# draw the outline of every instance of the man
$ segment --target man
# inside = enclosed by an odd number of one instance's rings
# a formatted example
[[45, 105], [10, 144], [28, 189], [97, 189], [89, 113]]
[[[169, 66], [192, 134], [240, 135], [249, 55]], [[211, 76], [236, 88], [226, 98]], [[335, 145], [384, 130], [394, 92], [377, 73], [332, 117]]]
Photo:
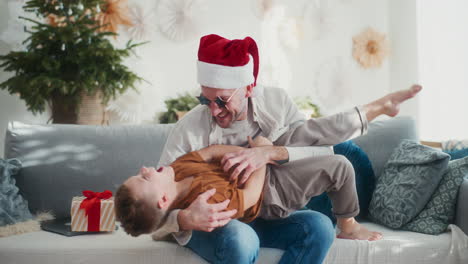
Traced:
[[[223, 169], [231, 173], [231, 179], [237, 178], [240, 185], [245, 183], [253, 171], [267, 164], [277, 165], [269, 166], [264, 188], [269, 188], [268, 204], [276, 204], [261, 213], [265, 218], [285, 212], [288, 206], [281, 203], [280, 197], [294, 194], [297, 187], [288, 180], [290, 175], [310, 178], [311, 185], [326, 182], [323, 177], [352, 172], [352, 165], [340, 155], [334, 155], [331, 146], [366, 133], [368, 122], [381, 114], [396, 116], [400, 103], [414, 96], [422, 88], [418, 86], [388, 95], [371, 103], [332, 116], [305, 121], [283, 89], [257, 87], [256, 81], [259, 70], [258, 50], [255, 41], [249, 37], [242, 40], [228, 40], [216, 35], [208, 35], [201, 38], [197, 61], [198, 80], [201, 86], [200, 104], [178, 122], [168, 138], [158, 166], [167, 166], [181, 155], [215, 144], [247, 146], [247, 137], [264, 136], [273, 142], [275, 146], [258, 147], [227, 154], [222, 159]], [[260, 246], [286, 250], [279, 263], [322, 263], [335, 237], [335, 232], [331, 221], [320, 213], [308, 210], [295, 212], [282, 219], [273, 220], [257, 219], [248, 225], [230, 218], [237, 212], [233, 210], [225, 211], [229, 201], [216, 204], [208, 204], [207, 199], [215, 193], [213, 189], [202, 194], [186, 209], [171, 211], [164, 225], [152, 235], [155, 240], [170, 234], [182, 245], [186, 246], [210, 262], [215, 263], [255, 263]], [[276, 185], [290, 186], [290, 193], [276, 192], [270, 187]], [[354, 238], [367, 239], [358, 229]], [[349, 215], [355, 215], [357, 209], [349, 205]], [[333, 190], [329, 190], [330, 199], [334, 200]]]

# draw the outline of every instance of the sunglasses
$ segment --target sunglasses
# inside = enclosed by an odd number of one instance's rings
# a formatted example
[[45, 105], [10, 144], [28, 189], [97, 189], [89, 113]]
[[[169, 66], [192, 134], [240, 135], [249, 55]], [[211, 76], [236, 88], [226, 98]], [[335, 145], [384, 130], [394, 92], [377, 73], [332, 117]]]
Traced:
[[[223, 100], [222, 98], [218, 96], [214, 101], [218, 106], [220, 108], [226, 108], [227, 110], [227, 105], [231, 99], [237, 92], [237, 91], [241, 89], [239, 87], [227, 100]], [[205, 105], [208, 106], [213, 102], [201, 94], [199, 95], [201, 96], [197, 96], [197, 98], [199, 101], [201, 105]]]

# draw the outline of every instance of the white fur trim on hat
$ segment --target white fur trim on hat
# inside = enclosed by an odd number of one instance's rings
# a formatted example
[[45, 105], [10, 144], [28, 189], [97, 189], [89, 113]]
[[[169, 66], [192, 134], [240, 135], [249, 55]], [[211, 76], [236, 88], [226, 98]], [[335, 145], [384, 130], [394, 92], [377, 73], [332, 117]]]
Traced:
[[253, 60], [251, 56], [249, 61], [246, 65], [234, 67], [208, 63], [200, 61], [197, 61], [197, 74], [199, 84], [209, 87], [213, 88], [226, 89], [234, 89], [243, 87], [254, 83], [255, 79], [253, 73]]

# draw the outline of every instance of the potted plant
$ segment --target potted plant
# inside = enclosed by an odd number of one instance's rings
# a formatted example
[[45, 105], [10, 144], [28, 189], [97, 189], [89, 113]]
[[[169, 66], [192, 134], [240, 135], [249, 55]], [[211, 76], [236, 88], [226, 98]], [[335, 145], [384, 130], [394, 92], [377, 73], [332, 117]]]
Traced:
[[199, 104], [199, 101], [192, 95], [188, 93], [183, 94], [178, 96], [178, 97], [165, 100], [165, 104], [167, 109], [167, 111], [162, 114], [159, 118], [160, 123], [174, 123], [178, 121], [183, 115], [192, 109]]
[[5, 55], [0, 56], [0, 67], [9, 72], [14, 72], [13, 76], [0, 84], [1, 89], [8, 90], [10, 94], [18, 94], [25, 102], [28, 110], [35, 114], [44, 112], [47, 106], [51, 106], [53, 123], [83, 123], [79, 115], [89, 113], [98, 115], [98, 124], [104, 109], [104, 104], [130, 88], [136, 89], [134, 83], [142, 79], [122, 64], [123, 59], [129, 56], [132, 49], [141, 44], [132, 44], [130, 40], [123, 49], [115, 49], [108, 38], [118, 34], [101, 30], [105, 25], [99, 22], [101, 13], [106, 12], [107, 2], [103, 0], [30, 0], [22, 8], [27, 12], [33, 12], [42, 22], [31, 19], [20, 17], [35, 24], [29, 29], [24, 30], [31, 35], [22, 43], [26, 44], [26, 51], [13, 51]]
[[321, 117], [320, 109], [319, 108], [316, 104], [312, 103], [312, 99], [308, 96], [304, 97], [295, 97], [294, 101], [298, 108], [300, 112], [304, 113], [304, 115], [308, 118], [314, 118]]

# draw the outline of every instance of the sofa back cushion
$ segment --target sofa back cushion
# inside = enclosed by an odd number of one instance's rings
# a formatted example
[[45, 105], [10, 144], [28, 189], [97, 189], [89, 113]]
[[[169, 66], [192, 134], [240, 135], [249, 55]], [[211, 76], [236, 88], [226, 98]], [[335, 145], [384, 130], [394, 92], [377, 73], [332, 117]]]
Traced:
[[388, 120], [376, 121], [369, 123], [368, 133], [353, 140], [368, 156], [373, 168], [376, 179], [382, 174], [384, 166], [396, 147], [398, 147], [403, 139], [418, 141], [418, 134], [415, 121], [412, 117], [404, 116], [400, 116]]
[[18, 122], [11, 122], [7, 128], [5, 143], [5, 158], [17, 158], [22, 161], [23, 167], [16, 177], [16, 183], [22, 195], [28, 201], [31, 212], [52, 210], [56, 217], [64, 217], [70, 215], [71, 200], [73, 196], [81, 196], [83, 190], [103, 191], [107, 189], [114, 193], [117, 187], [130, 176], [135, 174], [141, 166], [157, 166], [163, 148], [167, 137], [173, 125], [159, 125], [117, 126], [57, 125], [31, 125]]

